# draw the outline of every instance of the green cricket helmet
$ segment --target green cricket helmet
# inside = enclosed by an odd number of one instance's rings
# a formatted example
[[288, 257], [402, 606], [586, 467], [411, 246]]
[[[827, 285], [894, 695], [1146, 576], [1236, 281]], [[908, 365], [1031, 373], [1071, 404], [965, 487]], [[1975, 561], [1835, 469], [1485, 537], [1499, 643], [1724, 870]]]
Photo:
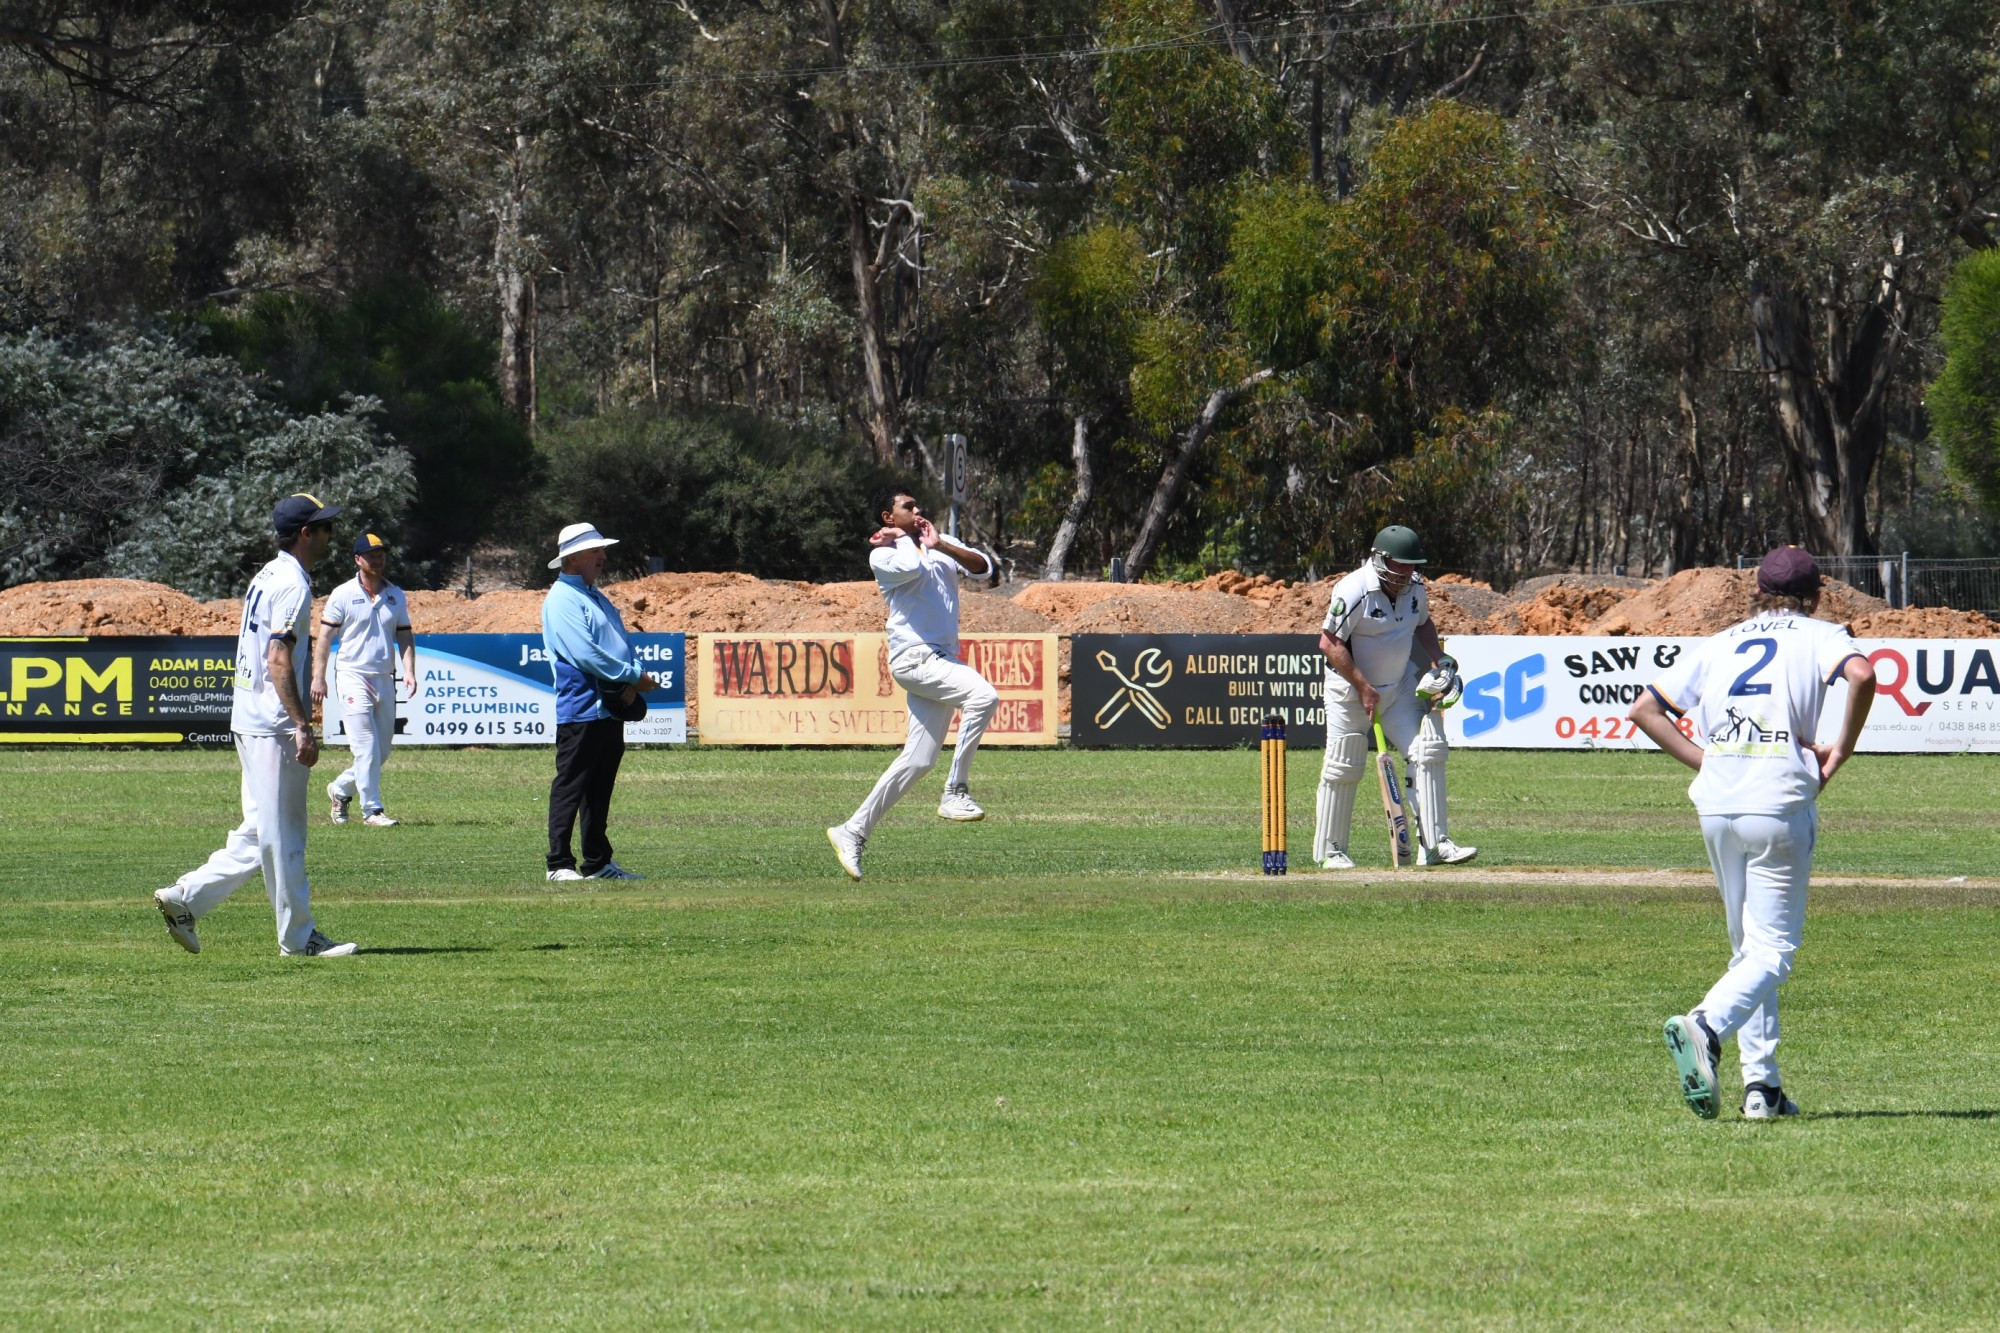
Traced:
[[1383, 527], [1376, 535], [1371, 548], [1371, 560], [1379, 573], [1387, 573], [1383, 560], [1393, 560], [1406, 565], [1423, 565], [1428, 563], [1419, 536], [1411, 529], [1400, 524]]

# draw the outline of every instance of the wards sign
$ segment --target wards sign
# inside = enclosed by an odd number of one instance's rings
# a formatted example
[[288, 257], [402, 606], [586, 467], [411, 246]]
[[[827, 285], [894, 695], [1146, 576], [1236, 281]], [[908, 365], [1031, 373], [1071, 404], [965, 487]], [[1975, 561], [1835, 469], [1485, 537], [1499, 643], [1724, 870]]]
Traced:
[[854, 692], [854, 641], [819, 638], [736, 639], [713, 636], [712, 677], [716, 697], [734, 699], [767, 698], [810, 699], [851, 696]]
[[8, 661], [0, 697], [0, 716], [9, 719], [104, 719], [133, 717], [134, 668], [131, 656], [81, 653], [62, 657], [14, 656]]

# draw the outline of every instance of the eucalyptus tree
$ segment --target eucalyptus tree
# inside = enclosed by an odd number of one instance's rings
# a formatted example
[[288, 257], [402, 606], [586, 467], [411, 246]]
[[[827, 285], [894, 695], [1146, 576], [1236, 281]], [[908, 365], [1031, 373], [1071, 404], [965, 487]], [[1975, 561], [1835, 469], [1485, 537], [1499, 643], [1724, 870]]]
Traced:
[[1818, 550], [1846, 554], [1870, 552], [1876, 540], [1869, 490], [1887, 445], [1893, 398], [1909, 395], [1910, 349], [1943, 270], [1964, 245], [1990, 245], [2000, 173], [2000, 79], [1995, 79], [1999, 12], [1977, 0], [1911, 0], [1771, 6], [1724, 0], [1688, 0], [1541, 24], [1543, 74], [1531, 107], [1551, 149], [1562, 157], [1567, 191], [1584, 213], [1625, 242], [1645, 268], [1683, 270], [1687, 288], [1724, 283], [1735, 295], [1739, 357], [1760, 375], [1785, 483], [1782, 496], [1754, 496], [1767, 526], [1791, 528]]

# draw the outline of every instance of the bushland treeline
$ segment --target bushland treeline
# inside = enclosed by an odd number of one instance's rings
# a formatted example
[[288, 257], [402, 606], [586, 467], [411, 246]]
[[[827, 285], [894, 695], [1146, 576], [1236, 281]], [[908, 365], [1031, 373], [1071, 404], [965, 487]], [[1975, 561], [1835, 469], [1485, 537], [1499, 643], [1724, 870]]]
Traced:
[[[1503, 579], [1559, 567], [1664, 572], [1795, 539], [1823, 552], [1991, 553], [1999, 385], [1988, 371], [2000, 271], [1974, 261], [1994, 244], [2000, 151], [2000, 7], [1987, 0], [1254, 1], [1250, 0], [537, 0], [6, 0], [0, 7], [0, 580], [115, 573], [225, 589], [258, 554], [257, 512], [281, 489], [322, 484], [398, 535], [410, 582], [441, 581], [479, 543], [534, 547], [572, 516], [619, 526], [625, 560], [793, 576], [849, 575], [869, 488], [900, 475], [937, 500], [947, 434], [967, 435], [974, 464], [970, 525], [1027, 571], [1181, 573], [1231, 566], [1290, 575], [1347, 565], [1383, 521], [1422, 528], [1443, 564]], [[1945, 328], [1969, 356], [1947, 375]]]

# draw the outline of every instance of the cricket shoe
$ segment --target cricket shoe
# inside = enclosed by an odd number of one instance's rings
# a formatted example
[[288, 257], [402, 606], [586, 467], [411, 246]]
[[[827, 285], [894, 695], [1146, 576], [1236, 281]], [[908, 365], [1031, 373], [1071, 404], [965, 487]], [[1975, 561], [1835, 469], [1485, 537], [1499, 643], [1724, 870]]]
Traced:
[[281, 956], [337, 957], [353, 955], [358, 951], [358, 944], [351, 942], [336, 942], [315, 927], [303, 948], [295, 950], [281, 949]]
[[596, 871], [583, 877], [587, 879], [598, 880], [619, 880], [636, 881], [645, 880], [647, 876], [624, 869], [614, 861], [607, 863]]
[[165, 921], [166, 927], [174, 940], [189, 953], [197, 954], [201, 951], [195, 927], [195, 917], [184, 904], [177, 902], [172, 898], [173, 890], [172, 886], [155, 891], [153, 897]]
[[330, 783], [326, 791], [331, 804], [330, 813], [330, 821], [336, 825], [349, 823], [349, 807], [353, 797], [340, 795], [335, 784]]
[[1665, 1042], [1676, 1066], [1682, 1094], [1690, 1109], [1701, 1118], [1714, 1119], [1719, 1113], [1719, 1101], [1716, 1070], [1720, 1055], [1720, 1041], [1698, 1013], [1669, 1018], [1664, 1025]]
[[1757, 1083], [1747, 1086], [1742, 1107], [1743, 1118], [1750, 1120], [1765, 1120], [1784, 1117], [1796, 1116], [1801, 1113], [1798, 1105], [1783, 1093], [1782, 1088]]
[[398, 825], [399, 821], [387, 815], [385, 811], [379, 809], [367, 813], [361, 821], [365, 826], [376, 827], [394, 827]]
[[840, 866], [850, 879], [857, 881], [862, 879], [862, 857], [866, 841], [865, 836], [853, 833], [844, 825], [836, 825], [826, 829], [826, 836], [833, 847]]
[[1448, 838], [1439, 838], [1434, 846], [1426, 846], [1419, 842], [1417, 850], [1416, 862], [1418, 866], [1460, 864], [1471, 861], [1478, 853], [1477, 847], [1461, 847]]
[[942, 818], [963, 822], [972, 822], [984, 819], [984, 810], [971, 799], [968, 786], [960, 785], [947, 788], [936, 813]]
[[1356, 869], [1356, 863], [1343, 851], [1337, 849], [1330, 852], [1321, 862], [1321, 869], [1328, 871], [1342, 871]]
[[551, 870], [546, 873], [546, 879], [551, 882], [570, 882], [581, 881], [586, 877], [573, 867], [565, 867]]

